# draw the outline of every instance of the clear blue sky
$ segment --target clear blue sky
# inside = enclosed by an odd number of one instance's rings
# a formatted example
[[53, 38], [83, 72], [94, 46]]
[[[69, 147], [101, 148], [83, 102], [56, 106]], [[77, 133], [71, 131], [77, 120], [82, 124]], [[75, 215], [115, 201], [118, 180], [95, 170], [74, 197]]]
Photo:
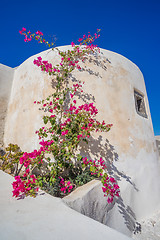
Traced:
[[160, 135], [160, 0], [147, 1], [139, 0], [108, 0], [92, 1], [88, 0], [84, 1], [62, 0], [58, 1], [52, 0], [44, 1], [38, 0], [29, 0], [25, 1], [21, 0], [3, 0], [0, 5], [0, 63], [4, 64], [11, 67], [16, 67], [29, 57], [46, 49], [45, 45], [39, 45], [35, 42], [25, 43], [22, 36], [17, 32], [23, 27], [32, 31], [40, 30], [48, 37], [55, 35], [57, 38], [56, 46], [66, 45], [71, 43], [71, 41], [75, 41], [85, 33], [89, 32], [94, 33], [97, 28], [102, 28], [101, 37], [97, 42], [99, 47], [116, 52], [126, 57], [136, 64], [143, 73], [146, 85], [152, 118], [155, 135]]

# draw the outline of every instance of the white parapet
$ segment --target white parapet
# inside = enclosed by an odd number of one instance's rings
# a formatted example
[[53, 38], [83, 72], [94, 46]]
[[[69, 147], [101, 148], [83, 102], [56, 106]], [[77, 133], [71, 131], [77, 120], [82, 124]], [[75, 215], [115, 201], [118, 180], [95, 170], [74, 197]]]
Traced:
[[102, 240], [106, 239], [113, 240], [130, 240], [132, 239], [114, 230], [75, 211], [71, 209], [64, 204], [61, 199], [53, 197], [47, 194], [41, 193], [35, 198], [28, 197], [24, 199], [19, 200], [12, 198], [12, 190], [11, 183], [13, 182], [13, 178], [0, 170], [0, 182], [4, 184], [0, 185], [0, 229], [0, 240], [20, 240], [24, 239], [29, 240], [45, 240], [43, 239], [52, 240], [76, 240]]

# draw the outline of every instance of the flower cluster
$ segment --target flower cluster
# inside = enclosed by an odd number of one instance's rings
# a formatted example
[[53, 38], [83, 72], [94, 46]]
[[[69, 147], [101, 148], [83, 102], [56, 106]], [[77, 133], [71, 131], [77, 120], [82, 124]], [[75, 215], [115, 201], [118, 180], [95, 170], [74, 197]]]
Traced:
[[30, 34], [32, 33], [29, 31], [27, 33], [26, 28], [23, 27], [19, 32], [22, 36], [23, 34], [25, 38], [24, 39], [25, 42], [28, 42], [32, 40], [33, 39], [37, 40], [39, 43], [45, 43], [49, 47], [54, 45], [53, 41], [52, 43], [50, 43], [43, 38], [43, 33], [40, 31], [39, 30], [34, 33]]
[[98, 162], [102, 168], [102, 169], [106, 169], [108, 167], [105, 165], [105, 161], [101, 158], [98, 160]]
[[118, 184], [117, 184], [115, 179], [112, 177], [107, 177], [109, 176], [105, 173], [102, 179], [103, 186], [102, 189], [104, 193], [105, 194], [103, 195], [108, 197], [107, 201], [108, 203], [112, 203], [114, 198], [115, 197], [119, 197], [119, 194], [120, 192]]
[[96, 161], [88, 160], [87, 157], [83, 158], [82, 157], [82, 162], [83, 162], [82, 166], [89, 167], [91, 174], [92, 175], [96, 175], [98, 177], [102, 177], [102, 182], [103, 186], [102, 189], [105, 194], [104, 193], [104, 197], [107, 197], [107, 202], [112, 204], [114, 197], [119, 197], [119, 187], [116, 181], [113, 177], [109, 177], [105, 171], [107, 169], [107, 165], [106, 167], [104, 160], [103, 161], [101, 157], [98, 161]]
[[51, 63], [48, 63], [48, 61], [42, 61], [42, 58], [41, 57], [37, 57], [37, 61], [35, 58], [33, 62], [33, 63], [42, 69], [40, 70], [43, 71], [44, 71], [50, 74], [52, 73], [59, 72], [60, 72], [60, 70], [56, 68], [53, 68]]
[[50, 73], [57, 70], [52, 68], [52, 64], [50, 63], [47, 62], [49, 61], [42, 61], [42, 58], [40, 57], [38, 57], [36, 61], [35, 59], [33, 63], [39, 67], [40, 66], [41, 66], [41, 70], [44, 71], [48, 72], [46, 73]]
[[95, 40], [100, 37], [100, 33], [99, 35], [100, 29], [97, 29], [97, 33], [93, 34], [95, 35], [93, 36], [92, 37], [89, 31], [88, 35], [85, 35], [84, 33], [83, 37], [78, 39], [79, 44], [81, 45], [85, 44], [86, 45], [86, 49], [91, 49], [89, 50], [94, 51], [95, 48], [97, 48], [97, 45], [93, 45], [94, 40]]
[[106, 168], [105, 164], [103, 163], [103, 165], [101, 165], [101, 161], [102, 162], [105, 162], [101, 160], [103, 159], [101, 157], [100, 160], [96, 161], [97, 160], [92, 161], [94, 160], [88, 160], [86, 156], [85, 158], [82, 158], [83, 163], [82, 166], [89, 167], [91, 174], [91, 175], [95, 175], [97, 177], [102, 177], [103, 175], [104, 165], [105, 167]]
[[74, 187], [74, 185], [72, 185], [70, 181], [65, 181], [62, 177], [58, 177], [60, 178], [60, 191], [65, 194], [67, 194], [71, 192]]
[[37, 151], [36, 149], [32, 152], [30, 153], [24, 152], [23, 156], [19, 159], [20, 164], [21, 164], [25, 165], [23, 166], [27, 168], [29, 165], [34, 164], [37, 162], [38, 159], [38, 163], [43, 163], [43, 158], [42, 160], [43, 153], [46, 151], [46, 147], [44, 146], [42, 147]]
[[[22, 195], [26, 195], [27, 197], [27, 195], [36, 196], [37, 191], [38, 193], [39, 188], [37, 187], [36, 180], [37, 180], [33, 174], [29, 176], [29, 178], [23, 180], [20, 176], [15, 176], [15, 180], [12, 184], [14, 190], [13, 191], [13, 197], [18, 197]], [[25, 176], [27, 175], [26, 173]]]
[[23, 27], [21, 31], [19, 31], [20, 34], [25, 36], [24, 41], [27, 42], [31, 41], [32, 40], [32, 36], [28, 34], [32, 33], [30, 31], [29, 30], [27, 34], [26, 32], [26, 28]]

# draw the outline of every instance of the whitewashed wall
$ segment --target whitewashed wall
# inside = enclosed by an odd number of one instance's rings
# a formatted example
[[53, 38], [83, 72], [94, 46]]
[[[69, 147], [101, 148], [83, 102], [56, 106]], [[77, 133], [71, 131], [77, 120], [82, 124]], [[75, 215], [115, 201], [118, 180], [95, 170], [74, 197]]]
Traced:
[[7, 112], [8, 104], [11, 91], [12, 81], [13, 81], [14, 69], [9, 67], [2, 64], [0, 64], [0, 145], [3, 145], [4, 130], [6, 114]]
[[[135, 222], [150, 215], [159, 208], [160, 190], [160, 169], [158, 161], [158, 154], [154, 137], [152, 124], [146, 91], [143, 76], [141, 72], [136, 65], [124, 57], [113, 52], [101, 49], [101, 54], [97, 55], [96, 59], [88, 59], [83, 66], [83, 71], [76, 70], [73, 74], [75, 78], [85, 82], [84, 89], [91, 101], [94, 95], [96, 105], [99, 110], [98, 120], [104, 120], [108, 123], [113, 123], [113, 127], [110, 132], [101, 134], [94, 134], [90, 142], [87, 146], [80, 150], [83, 155], [97, 158], [101, 156], [111, 163], [110, 171], [117, 177], [121, 190], [121, 198], [110, 211], [108, 217], [107, 224], [112, 227], [127, 234], [135, 228]], [[56, 51], [48, 50], [32, 57], [28, 59], [18, 67], [15, 71], [9, 105], [4, 138], [5, 145], [11, 142], [16, 143], [25, 151], [31, 151], [38, 147], [38, 139], [34, 132], [42, 125], [42, 112], [39, 111], [37, 105], [33, 104], [34, 101], [43, 99], [49, 95], [53, 90], [51, 87], [51, 79], [46, 73], [42, 73], [40, 69], [33, 65], [33, 60], [40, 55], [44, 60], [48, 60], [54, 64], [59, 61], [59, 57]], [[147, 118], [143, 117], [136, 113], [134, 94], [134, 88], [144, 95]], [[64, 50], [70, 46], [60, 48]]]

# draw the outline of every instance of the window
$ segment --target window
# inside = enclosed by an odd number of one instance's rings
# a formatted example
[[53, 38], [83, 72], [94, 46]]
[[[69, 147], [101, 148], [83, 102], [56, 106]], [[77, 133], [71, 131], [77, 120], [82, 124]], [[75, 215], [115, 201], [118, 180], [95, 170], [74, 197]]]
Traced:
[[147, 118], [146, 110], [145, 107], [144, 96], [136, 90], [134, 90], [135, 105], [137, 113], [141, 116]]

